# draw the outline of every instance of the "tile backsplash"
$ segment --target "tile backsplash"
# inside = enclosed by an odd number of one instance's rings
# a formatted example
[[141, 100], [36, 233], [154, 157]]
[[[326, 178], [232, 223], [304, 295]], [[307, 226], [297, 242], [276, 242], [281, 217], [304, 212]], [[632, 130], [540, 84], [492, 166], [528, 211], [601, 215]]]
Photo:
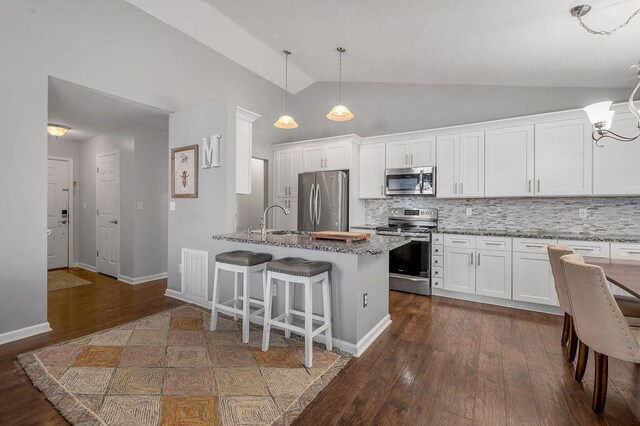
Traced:
[[[561, 233], [586, 233], [598, 235], [640, 235], [640, 197], [600, 197], [578, 198], [543, 198], [443, 199], [415, 196], [398, 196], [380, 200], [366, 200], [366, 224], [386, 224], [389, 209], [394, 207], [435, 208], [439, 211], [439, 227], [472, 230], [527, 231], [557, 231]], [[587, 218], [581, 218], [579, 214], [579, 209], [587, 209]], [[472, 208], [472, 216], [466, 216], [467, 208]]]

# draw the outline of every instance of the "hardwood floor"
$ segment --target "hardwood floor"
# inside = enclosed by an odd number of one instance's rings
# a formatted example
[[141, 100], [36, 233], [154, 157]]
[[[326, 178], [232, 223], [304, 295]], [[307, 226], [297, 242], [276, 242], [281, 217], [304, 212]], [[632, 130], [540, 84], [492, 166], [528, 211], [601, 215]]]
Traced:
[[0, 425], [64, 425], [68, 424], [31, 383], [15, 360], [16, 355], [129, 322], [183, 304], [182, 302], [163, 296], [166, 289], [166, 279], [132, 286], [106, 276], [85, 271], [75, 271], [67, 271], [95, 284], [55, 291], [48, 293], [48, 319], [54, 331], [0, 346]]
[[[562, 317], [435, 297], [428, 297], [390, 292], [391, 325], [362, 357], [353, 359], [297, 419], [296, 424], [412, 425], [427, 424], [458, 425], [484, 424], [497, 425], [593, 425], [640, 425], [640, 366], [611, 359], [609, 365], [609, 388], [605, 416], [598, 417], [590, 410], [594, 375], [592, 352], [583, 383], [574, 380], [574, 366], [565, 362], [564, 347], [560, 345]], [[18, 354], [128, 322], [182, 304], [164, 296], [166, 280], [135, 286], [119, 283], [113, 279], [84, 271], [74, 273], [96, 284], [49, 293], [49, 318], [54, 332], [0, 346], [0, 425], [67, 424], [31, 384], [14, 360]]]

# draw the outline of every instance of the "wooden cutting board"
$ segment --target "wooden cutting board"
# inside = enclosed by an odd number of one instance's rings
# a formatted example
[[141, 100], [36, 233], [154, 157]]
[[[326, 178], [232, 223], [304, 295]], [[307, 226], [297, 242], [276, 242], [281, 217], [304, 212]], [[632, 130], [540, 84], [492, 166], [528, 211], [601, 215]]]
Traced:
[[367, 239], [371, 236], [368, 233], [352, 232], [324, 231], [320, 231], [316, 232], [310, 232], [310, 236], [312, 240], [320, 239], [329, 240], [337, 240], [344, 241], [348, 244], [355, 241], [362, 241]]

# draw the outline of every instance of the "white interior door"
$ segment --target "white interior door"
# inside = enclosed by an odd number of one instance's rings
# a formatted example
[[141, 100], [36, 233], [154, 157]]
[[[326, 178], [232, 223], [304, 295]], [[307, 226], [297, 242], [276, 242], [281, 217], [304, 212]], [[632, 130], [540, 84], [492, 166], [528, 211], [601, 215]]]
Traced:
[[48, 192], [47, 199], [48, 253], [48, 269], [61, 268], [69, 266], [69, 206], [70, 202], [69, 197], [69, 162], [64, 160], [48, 159]]
[[97, 173], [96, 178], [96, 193], [97, 219], [96, 223], [97, 231], [96, 239], [97, 255], [97, 271], [117, 278], [119, 270], [119, 158], [119, 151], [106, 153], [101, 153], [96, 156]]

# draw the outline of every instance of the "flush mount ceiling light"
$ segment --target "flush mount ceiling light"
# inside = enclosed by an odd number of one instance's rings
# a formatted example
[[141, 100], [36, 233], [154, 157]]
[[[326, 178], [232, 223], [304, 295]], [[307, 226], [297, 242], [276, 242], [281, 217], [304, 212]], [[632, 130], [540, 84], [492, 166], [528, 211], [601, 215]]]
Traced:
[[71, 128], [69, 126], [61, 125], [63, 124], [48, 123], [47, 128], [47, 132], [52, 136], [56, 137], [56, 138], [64, 136]]
[[[590, 105], [584, 108], [593, 127], [592, 139], [594, 140], [597, 146], [602, 147], [598, 142], [604, 138], [610, 138], [624, 142], [630, 142], [640, 137], [640, 131], [634, 136], [622, 136], [610, 130], [615, 111], [610, 110], [611, 100]], [[640, 130], [640, 113], [635, 105], [634, 98], [640, 87], [640, 81], [639, 81], [630, 95], [628, 102], [628, 108], [634, 114], [638, 121], [638, 127]], [[632, 66], [632, 68], [636, 68], [638, 77], [640, 79], [640, 60], [638, 64]]]
[[288, 113], [288, 56], [292, 53], [287, 50], [282, 50], [285, 55], [285, 114], [278, 118], [278, 119], [274, 124], [275, 127], [283, 129], [294, 129], [298, 127], [298, 125], [292, 117]]
[[617, 27], [611, 30], [607, 30], [601, 31], [594, 30], [588, 26], [583, 22], [582, 18], [590, 12], [592, 8], [589, 4], [583, 4], [581, 5], [576, 5], [570, 9], [570, 14], [578, 19], [581, 26], [587, 31], [592, 34], [597, 35], [604, 35], [606, 36], [611, 35], [620, 29], [628, 25], [631, 20], [636, 16], [640, 14], [640, 9], [636, 10], [633, 14], [632, 13], [626, 21]]
[[326, 116], [329, 120], [336, 121], [346, 121], [350, 120], [355, 116], [351, 112], [346, 106], [342, 104], [341, 94], [342, 72], [342, 55], [347, 50], [341, 47], [337, 47], [337, 51], [339, 52], [339, 101]]

